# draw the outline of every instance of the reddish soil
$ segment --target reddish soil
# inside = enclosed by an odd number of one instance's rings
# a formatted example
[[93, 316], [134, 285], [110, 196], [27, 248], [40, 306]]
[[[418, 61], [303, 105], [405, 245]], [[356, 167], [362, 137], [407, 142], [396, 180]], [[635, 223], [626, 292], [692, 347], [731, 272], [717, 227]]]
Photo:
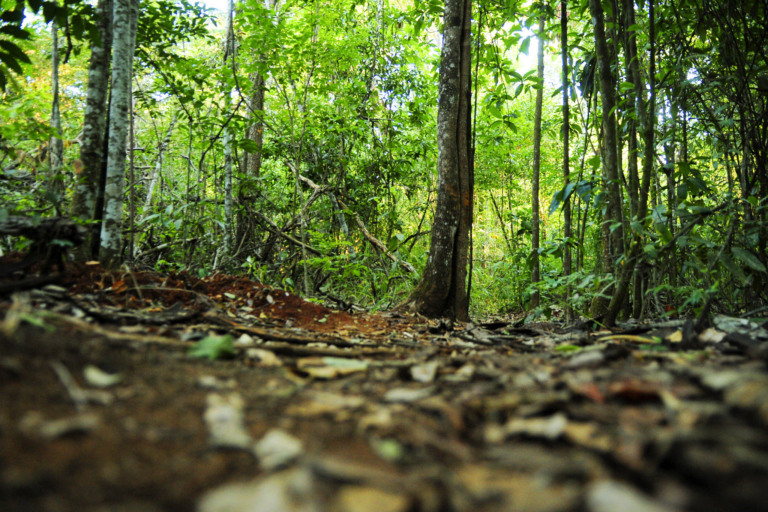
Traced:
[[[333, 310], [240, 277], [220, 275], [200, 279], [185, 273], [109, 272], [94, 264], [72, 266], [58, 288], [25, 291], [0, 297], [0, 509], [4, 511], [244, 511], [444, 511], [765, 510], [768, 490], [768, 378], [762, 352], [706, 347], [683, 351], [665, 343], [650, 351], [627, 337], [604, 342], [594, 333], [563, 333], [550, 324], [528, 331], [455, 326], [399, 314], [352, 314]], [[302, 443], [298, 452], [275, 465], [250, 445], [224, 449], [213, 438], [210, 416], [212, 395], [242, 402], [242, 427], [255, 444], [276, 429]], [[238, 340], [230, 357], [212, 360], [191, 357], [187, 350], [205, 336], [227, 334]], [[83, 373], [90, 365], [121, 378], [103, 389]]]

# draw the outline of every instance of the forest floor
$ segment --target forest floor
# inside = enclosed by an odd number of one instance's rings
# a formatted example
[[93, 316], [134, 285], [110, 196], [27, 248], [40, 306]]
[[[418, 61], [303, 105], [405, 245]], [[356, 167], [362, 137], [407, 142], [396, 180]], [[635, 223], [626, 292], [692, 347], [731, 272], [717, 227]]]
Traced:
[[185, 273], [107, 272], [96, 264], [71, 266], [57, 285], [0, 296], [0, 511], [147, 512], [197, 510], [203, 512], [284, 512], [674, 511], [768, 511], [768, 333], [754, 324], [720, 316], [716, 328], [695, 336], [681, 322], [590, 331], [545, 324], [519, 326], [505, 321], [454, 325], [396, 313], [362, 314], [335, 311], [240, 277], [220, 275], [199, 279]]

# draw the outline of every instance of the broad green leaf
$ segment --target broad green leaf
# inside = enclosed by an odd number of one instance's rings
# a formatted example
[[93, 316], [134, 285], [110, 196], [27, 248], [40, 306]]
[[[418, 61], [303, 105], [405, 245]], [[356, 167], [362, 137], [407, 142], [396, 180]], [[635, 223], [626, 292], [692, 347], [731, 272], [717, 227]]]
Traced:
[[724, 252], [720, 254], [720, 261], [721, 265], [725, 268], [738, 280], [744, 285], [747, 284], [748, 280], [747, 276], [730, 255]]
[[531, 38], [530, 37], [526, 37], [521, 44], [519, 51], [522, 53], [527, 55], [529, 51], [529, 47]]
[[735, 257], [749, 267], [759, 272], [766, 272], [766, 268], [764, 264], [751, 252], [743, 248], [739, 247], [732, 247], [732, 251]]
[[558, 209], [560, 205], [565, 203], [571, 195], [576, 185], [576, 182], [571, 182], [564, 188], [556, 192], [553, 197], [549, 210], [549, 214], [551, 215]]
[[634, 90], [635, 85], [631, 82], [622, 82], [619, 86], [619, 90], [622, 92], [626, 93], [626, 92]]
[[563, 352], [568, 353], [575, 352], [583, 350], [583, 347], [581, 347], [571, 344], [569, 344], [565, 343], [567, 344], [562, 344], [555, 347], [555, 351], [558, 352]]
[[673, 239], [673, 235], [669, 229], [665, 224], [657, 223], [655, 227], [660, 236], [662, 241], [666, 244], [670, 243]]
[[0, 27], [0, 34], [4, 34], [16, 39], [22, 40], [26, 40], [30, 38], [30, 34], [28, 31], [13, 25], [4, 25]]
[[14, 71], [19, 74], [23, 73], [22, 69], [16, 59], [4, 52], [0, 51], [0, 61], [4, 64], [10, 69]]
[[201, 358], [207, 358], [211, 360], [234, 357], [234, 351], [233, 336], [228, 334], [221, 336], [213, 335], [207, 336], [199, 341], [189, 349], [188, 354], [190, 357]]

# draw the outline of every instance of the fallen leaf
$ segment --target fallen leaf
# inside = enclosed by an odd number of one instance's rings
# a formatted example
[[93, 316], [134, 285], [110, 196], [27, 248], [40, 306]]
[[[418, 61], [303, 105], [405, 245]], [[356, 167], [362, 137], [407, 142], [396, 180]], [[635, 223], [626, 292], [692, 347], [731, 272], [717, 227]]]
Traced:
[[609, 480], [603, 480], [593, 484], [587, 489], [586, 498], [587, 509], [591, 512], [673, 512], [677, 509], [665, 505], [647, 496], [636, 489], [626, 484]]
[[216, 448], [229, 448], [249, 450], [253, 447], [253, 440], [245, 428], [243, 411], [244, 403], [242, 397], [237, 393], [231, 393], [227, 395], [223, 395], [212, 393], [207, 396], [207, 407], [203, 416], [209, 432], [209, 443]]
[[401, 402], [408, 403], [417, 401], [430, 396], [434, 393], [434, 387], [426, 387], [424, 388], [395, 388], [388, 391], [384, 396], [384, 400], [388, 402]]
[[408, 497], [404, 495], [389, 492], [372, 487], [354, 486], [344, 486], [331, 503], [330, 510], [341, 512], [368, 512], [372, 511], [381, 512], [405, 512], [413, 509]]
[[303, 452], [303, 445], [300, 440], [282, 430], [274, 429], [266, 433], [262, 439], [255, 444], [255, 452], [263, 469], [272, 470], [285, 466], [297, 459]]
[[234, 353], [233, 337], [228, 334], [222, 336], [210, 335], [203, 338], [188, 350], [188, 356], [198, 358], [207, 358], [211, 360], [233, 357]]
[[116, 385], [122, 381], [124, 377], [121, 373], [110, 374], [93, 365], [87, 365], [83, 371], [85, 381], [91, 386], [101, 388], [107, 388]]
[[429, 383], [434, 381], [439, 365], [438, 361], [430, 361], [422, 364], [411, 366], [410, 373], [414, 381], [425, 383]]
[[24, 416], [20, 422], [19, 427], [20, 431], [36, 436], [46, 440], [53, 440], [68, 436], [89, 433], [97, 428], [101, 425], [101, 420], [100, 416], [94, 413], [83, 413], [68, 417], [52, 420], [45, 420], [41, 414], [37, 412], [31, 412]]
[[323, 509], [315, 477], [308, 468], [301, 467], [269, 475], [251, 482], [227, 484], [206, 492], [198, 502], [197, 512], [321, 512]]
[[507, 436], [522, 435], [550, 440], [554, 440], [560, 437], [565, 430], [568, 423], [567, 417], [562, 413], [558, 413], [549, 417], [539, 418], [513, 418], [504, 425], [504, 431]]
[[313, 377], [321, 379], [332, 379], [358, 372], [366, 371], [369, 365], [368, 361], [335, 357], [309, 357], [300, 359], [296, 363], [297, 368]]

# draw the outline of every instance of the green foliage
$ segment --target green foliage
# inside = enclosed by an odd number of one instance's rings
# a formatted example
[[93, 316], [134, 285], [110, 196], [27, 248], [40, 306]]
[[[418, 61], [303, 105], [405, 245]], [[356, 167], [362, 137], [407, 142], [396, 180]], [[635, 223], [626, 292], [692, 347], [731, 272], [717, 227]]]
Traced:
[[[70, 0], [61, 5], [54, 0], [13, 0], [6, 0], [0, 6], [0, 91], [5, 91], [10, 79], [16, 91], [21, 91], [21, 86], [12, 76], [9, 71], [20, 75], [24, 74], [23, 65], [33, 63], [17, 42], [30, 40], [33, 33], [25, 22], [25, 17], [29, 16], [29, 11], [36, 15], [41, 15], [46, 23], [56, 20], [60, 27], [66, 26], [68, 38], [72, 38], [78, 41], [85, 41], [92, 42], [98, 40], [98, 34], [94, 24], [94, 10], [91, 5], [80, 0]], [[71, 49], [67, 49], [68, 56]]]
[[[128, 188], [126, 217], [134, 210], [133, 240], [137, 262], [163, 270], [190, 269], [202, 276], [215, 271], [235, 272], [333, 304], [387, 309], [407, 296], [426, 265], [437, 181], [436, 104], [442, 2], [323, 2], [242, 0], [234, 13], [235, 54], [224, 59], [222, 42], [227, 20], [188, 0], [142, 2], [135, 73], [133, 159], [135, 175]], [[713, 308], [733, 311], [756, 308], [766, 301], [768, 254], [768, 180], [764, 168], [765, 93], [761, 89], [768, 66], [759, 50], [764, 32], [759, 3], [726, 7], [708, 1], [679, 3], [674, 14], [668, 4], [657, 5], [656, 150], [645, 219], [633, 211], [628, 148], [631, 121], [640, 120], [622, 44], [617, 44], [617, 115], [622, 153], [622, 223], [603, 224], [607, 198], [600, 154], [602, 132], [592, 24], [584, 3], [574, 6], [569, 16], [570, 95], [570, 182], [562, 181], [561, 62], [550, 33], [544, 82], [537, 80], [532, 56], [540, 4], [511, 1], [479, 6], [473, 16], [482, 32], [473, 62], [478, 68], [476, 96], [472, 314], [478, 316], [501, 312], [556, 319], [569, 309], [586, 316], [593, 298], [610, 297], [625, 265], [634, 271], [630, 303], [642, 298], [643, 315], [697, 314], [708, 301]], [[75, 56], [61, 70], [64, 140], [71, 141], [80, 130], [87, 79], [87, 49], [94, 36], [92, 7], [85, 2], [5, 1], [0, 21], [0, 86], [10, 84], [0, 102], [0, 190], [5, 212], [53, 212], [52, 203], [65, 207], [70, 198], [77, 144], [67, 143], [62, 176], [50, 178], [45, 156], [51, 98], [47, 82], [50, 33], [44, 23], [55, 18], [70, 28]], [[535, 91], [545, 88], [541, 178], [541, 234], [541, 282], [530, 285], [532, 136]], [[637, 37], [642, 75], [648, 80], [648, 5], [641, 1], [629, 32]], [[627, 233], [619, 260], [603, 265], [604, 234], [622, 228]], [[369, 242], [372, 235], [396, 258], [416, 266], [417, 275], [409, 274]], [[251, 111], [256, 76], [264, 78], [264, 109]], [[564, 240], [565, 202], [572, 208], [572, 235]], [[562, 260], [567, 248], [574, 254], [573, 273], [565, 277]], [[261, 153], [258, 174], [245, 167], [245, 158]], [[529, 312], [532, 293], [540, 294], [542, 307]], [[231, 195], [225, 167], [225, 157], [233, 163]], [[248, 131], [258, 123], [263, 134], [261, 145]], [[65, 193], [54, 198], [55, 178], [61, 180]], [[639, 241], [637, 256], [631, 256], [635, 235]], [[23, 14], [40, 13], [22, 24]], [[9, 239], [2, 249], [18, 248]]]
[[209, 335], [201, 339], [188, 349], [188, 356], [195, 358], [205, 358], [212, 360], [230, 358], [235, 355], [233, 337], [228, 334], [224, 335]]

